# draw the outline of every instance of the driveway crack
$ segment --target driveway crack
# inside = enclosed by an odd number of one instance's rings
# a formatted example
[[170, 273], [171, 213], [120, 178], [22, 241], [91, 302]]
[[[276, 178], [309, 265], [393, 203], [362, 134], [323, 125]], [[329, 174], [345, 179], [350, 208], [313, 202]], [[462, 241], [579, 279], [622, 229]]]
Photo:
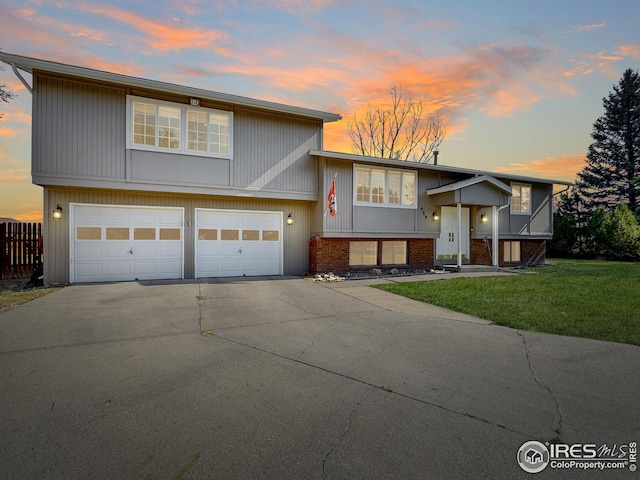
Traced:
[[560, 408], [560, 404], [554, 392], [538, 378], [532, 364], [530, 351], [524, 334], [518, 330], [517, 334], [521, 337], [529, 369], [536, 384], [548, 392], [554, 404], [557, 418], [557, 423], [554, 431], [558, 436], [551, 441], [561, 441], [563, 418]]
[[322, 478], [326, 478], [327, 473], [326, 470], [326, 465], [329, 458], [332, 454], [343, 442], [352, 429], [353, 415], [357, 408], [372, 394], [369, 391], [367, 394], [355, 403], [349, 413], [347, 425], [345, 429], [338, 440], [337, 443], [332, 446], [331, 447], [325, 456], [322, 462]]

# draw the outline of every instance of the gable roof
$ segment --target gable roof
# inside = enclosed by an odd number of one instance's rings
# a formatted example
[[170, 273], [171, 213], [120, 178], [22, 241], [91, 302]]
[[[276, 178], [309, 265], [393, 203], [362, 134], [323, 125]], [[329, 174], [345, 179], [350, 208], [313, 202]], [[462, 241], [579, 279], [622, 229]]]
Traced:
[[178, 85], [147, 79], [118, 74], [82, 67], [5, 53], [0, 51], [0, 61], [19, 69], [32, 74], [35, 71], [49, 72], [105, 82], [118, 84], [158, 91], [190, 96], [196, 98], [223, 102], [241, 106], [251, 107], [280, 113], [291, 114], [321, 120], [325, 123], [340, 120], [342, 115], [256, 99], [197, 88]]
[[512, 191], [511, 187], [489, 175], [483, 175], [456, 182], [426, 191], [428, 195], [433, 195], [441, 193], [453, 191], [474, 185], [480, 183], [488, 183], [495, 188], [510, 196], [512, 195]]

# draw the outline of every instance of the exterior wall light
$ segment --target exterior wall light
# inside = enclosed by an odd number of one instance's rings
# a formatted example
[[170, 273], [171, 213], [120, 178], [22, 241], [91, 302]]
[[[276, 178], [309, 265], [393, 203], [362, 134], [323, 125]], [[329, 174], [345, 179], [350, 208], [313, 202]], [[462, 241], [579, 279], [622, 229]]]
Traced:
[[60, 205], [58, 203], [57, 206], [55, 210], [53, 210], [52, 215], [53, 219], [61, 219], [62, 217], [62, 213], [63, 211]]
[[488, 220], [488, 218], [486, 214], [484, 213], [482, 213], [480, 217], [482, 223], [486, 223]]
[[196, 107], [200, 106], [200, 99], [196, 98], [190, 98], [190, 105]]
[[440, 217], [439, 216], [437, 211], [433, 211], [432, 216], [432, 217], [434, 221], [438, 221]]
[[290, 226], [293, 225], [294, 221], [293, 216], [292, 218], [291, 212], [286, 219], [286, 224]]

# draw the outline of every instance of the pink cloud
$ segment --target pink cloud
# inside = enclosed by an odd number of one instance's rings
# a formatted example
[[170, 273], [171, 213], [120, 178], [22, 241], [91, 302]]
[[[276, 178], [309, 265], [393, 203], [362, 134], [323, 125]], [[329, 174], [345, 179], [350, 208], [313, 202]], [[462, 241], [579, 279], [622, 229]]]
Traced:
[[126, 25], [144, 34], [143, 42], [153, 49], [161, 51], [179, 51], [184, 49], [199, 48], [211, 49], [223, 56], [229, 56], [229, 50], [221, 45], [228, 39], [228, 34], [218, 30], [207, 30], [189, 26], [182, 27], [174, 22], [165, 22], [153, 21], [147, 16], [143, 16], [111, 6], [104, 6], [88, 6], [80, 7], [93, 14], [101, 15]]
[[623, 57], [630, 57], [636, 60], [640, 60], [640, 45], [621, 45], [616, 49], [615, 53]]

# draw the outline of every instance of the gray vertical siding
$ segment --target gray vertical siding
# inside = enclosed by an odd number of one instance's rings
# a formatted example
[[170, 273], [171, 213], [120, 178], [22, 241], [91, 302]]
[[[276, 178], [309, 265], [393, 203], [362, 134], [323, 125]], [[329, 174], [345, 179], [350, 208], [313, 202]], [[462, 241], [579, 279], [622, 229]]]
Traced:
[[35, 94], [33, 98], [33, 127], [32, 172], [34, 176], [45, 174], [71, 176], [83, 178], [125, 179], [125, 90], [118, 88], [82, 83], [66, 79], [44, 76], [35, 74]]
[[234, 119], [234, 140], [233, 185], [239, 188], [248, 188], [279, 191], [310, 192], [315, 193], [317, 188], [317, 170], [315, 160], [310, 157], [309, 151], [321, 147], [321, 134], [322, 124], [304, 119], [289, 118], [278, 115], [236, 108]]
[[[185, 278], [193, 278], [195, 274], [195, 208], [202, 208], [271, 211], [282, 211], [284, 219], [291, 213], [295, 223], [291, 226], [283, 225], [283, 274], [288, 275], [302, 275], [308, 271], [310, 229], [312, 205], [308, 202], [299, 202], [195, 195], [190, 196], [142, 194], [120, 191], [56, 188], [44, 188], [45, 282], [52, 284], [64, 284], [69, 282], [70, 254], [69, 219], [69, 203], [82, 203], [118, 205], [183, 207], [185, 209], [184, 246]], [[59, 220], [52, 220], [51, 213], [58, 203], [63, 208], [63, 218]], [[187, 225], [191, 220], [191, 228]]]
[[[109, 181], [105, 188], [135, 188], [140, 185], [157, 184], [156, 191], [173, 191], [190, 188], [224, 187], [233, 190], [259, 191], [275, 197], [288, 193], [317, 194], [318, 183], [316, 163], [308, 151], [322, 147], [322, 121], [244, 108], [224, 107], [234, 111], [233, 143], [234, 147], [233, 160], [226, 160], [177, 154], [134, 151], [128, 157], [126, 141], [127, 86], [111, 86], [36, 73], [34, 77], [32, 174], [44, 185], [47, 177], [67, 177], [72, 185], [84, 186], [93, 180]], [[183, 103], [188, 102], [188, 98], [165, 95], [161, 100]], [[179, 175], [173, 174], [172, 164], [180, 165]], [[158, 160], [159, 168], [151, 167], [154, 155]], [[153, 99], [163, 96], [146, 92]]]

